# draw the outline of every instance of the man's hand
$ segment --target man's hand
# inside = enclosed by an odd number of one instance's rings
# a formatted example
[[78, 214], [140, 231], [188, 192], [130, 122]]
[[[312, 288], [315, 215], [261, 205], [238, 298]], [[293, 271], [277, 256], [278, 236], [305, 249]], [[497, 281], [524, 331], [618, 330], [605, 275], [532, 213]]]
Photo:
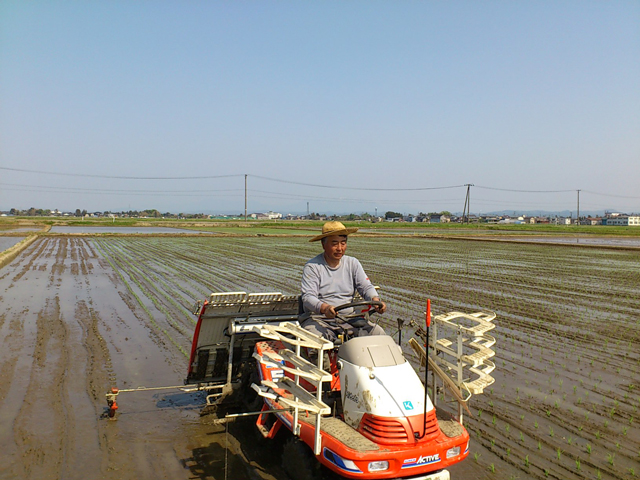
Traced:
[[323, 303], [321, 307], [320, 312], [322, 314], [326, 316], [324, 317], [331, 319], [335, 318], [337, 314], [335, 310], [334, 306], [330, 305], [326, 303]]
[[386, 312], [387, 307], [385, 303], [381, 301], [379, 297], [374, 297], [373, 296], [372, 301], [376, 301], [382, 303], [382, 305], [380, 306], [375, 306], [375, 311], [380, 314], [382, 314]]

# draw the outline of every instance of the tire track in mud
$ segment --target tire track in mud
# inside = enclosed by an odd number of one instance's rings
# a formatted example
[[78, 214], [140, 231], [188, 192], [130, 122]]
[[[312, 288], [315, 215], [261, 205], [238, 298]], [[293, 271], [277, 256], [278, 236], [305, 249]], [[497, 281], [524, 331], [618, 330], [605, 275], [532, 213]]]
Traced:
[[[0, 461], [0, 478], [88, 478], [94, 476], [98, 466], [101, 472], [108, 471], [108, 440], [100, 421], [99, 392], [104, 393], [111, 379], [109, 352], [98, 330], [99, 319], [87, 308], [84, 300], [80, 300], [75, 306], [70, 302], [63, 304], [60, 299], [70, 299], [68, 292], [77, 298], [87, 295], [85, 281], [72, 269], [65, 268], [64, 262], [68, 260], [67, 244], [46, 241], [21, 269], [18, 283], [12, 283], [8, 290], [15, 288], [22, 294], [17, 297], [29, 296], [27, 285], [34, 281], [42, 295], [32, 299], [33, 303], [39, 301], [42, 307], [30, 322], [28, 307], [19, 312], [8, 311], [10, 331], [4, 338], [0, 374], [4, 387], [0, 392], [0, 406], [8, 393], [12, 403], [0, 413], [3, 422], [2, 455], [9, 454], [10, 462]], [[42, 269], [30, 268], [43, 254], [46, 248], [48, 258], [56, 258], [49, 274], [32, 277], [24, 276], [31, 270], [44, 273]], [[61, 289], [62, 275], [66, 270], [64, 284]], [[75, 285], [67, 281], [70, 277], [76, 279]]]
[[8, 268], [14, 264], [19, 265], [26, 260], [26, 261], [19, 272], [12, 277], [12, 282], [18, 281], [31, 269], [33, 265], [43, 253], [48, 246], [49, 240], [38, 239], [30, 246], [9, 265], [7, 265], [7, 268], [0, 269], [0, 272], [5, 271], [0, 277], [0, 281], [16, 271]]
[[59, 299], [52, 301], [47, 300], [45, 308], [38, 313], [36, 341], [30, 378], [24, 401], [14, 422], [14, 438], [18, 449], [20, 461], [16, 466], [19, 478], [41, 478], [60, 477], [63, 462], [68, 449], [69, 430], [74, 431], [73, 420], [65, 409], [63, 398], [64, 378], [68, 356], [65, 349], [66, 335], [66, 328], [60, 314]]
[[103, 421], [106, 417], [105, 408], [99, 406], [104, 403], [105, 385], [116, 385], [116, 376], [114, 372], [108, 347], [106, 342], [100, 333], [99, 328], [100, 319], [98, 314], [83, 301], [79, 301], [76, 307], [75, 319], [83, 326], [83, 345], [87, 354], [87, 363], [85, 381], [85, 388], [93, 403], [96, 422], [95, 427], [98, 435], [100, 466], [100, 471], [104, 473], [115, 468], [115, 462], [111, 455], [113, 440], [112, 435]]

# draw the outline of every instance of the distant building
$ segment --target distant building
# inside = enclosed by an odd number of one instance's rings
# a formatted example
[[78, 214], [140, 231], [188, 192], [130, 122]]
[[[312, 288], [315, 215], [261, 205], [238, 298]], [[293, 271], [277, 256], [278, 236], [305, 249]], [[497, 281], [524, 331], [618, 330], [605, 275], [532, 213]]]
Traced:
[[445, 215], [434, 214], [436, 215], [431, 215], [429, 218], [429, 223], [450, 223], [451, 219], [449, 216]]
[[617, 215], [606, 218], [606, 226], [640, 226], [640, 216]]

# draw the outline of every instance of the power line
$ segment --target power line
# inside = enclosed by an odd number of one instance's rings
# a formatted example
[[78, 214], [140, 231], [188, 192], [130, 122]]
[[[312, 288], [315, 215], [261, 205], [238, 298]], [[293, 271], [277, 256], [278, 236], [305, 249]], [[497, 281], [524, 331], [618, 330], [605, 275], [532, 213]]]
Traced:
[[597, 195], [610, 197], [621, 198], [636, 199], [640, 199], [640, 196], [628, 196], [620, 195], [608, 194], [600, 193], [582, 189], [581, 191], [592, 194]]
[[250, 175], [256, 178], [282, 183], [321, 188], [335, 189], [362, 190], [368, 191], [372, 190], [377, 191], [418, 191], [435, 190], [459, 188], [466, 186], [464, 185], [443, 186], [437, 187], [404, 188], [381, 188], [373, 186], [369, 187], [338, 186], [334, 185], [327, 185], [298, 182], [290, 180], [280, 179], [256, 175]]
[[[141, 193], [131, 192], [110, 192], [106, 193], [98, 190], [96, 191], [72, 191], [75, 189], [63, 189], [54, 187], [50, 190], [23, 188], [3, 188], [7, 191], [32, 192], [37, 193], [66, 193], [71, 194], [94, 195], [130, 196], [146, 196], [169, 197], [238, 197], [243, 195], [240, 193], [235, 194], [223, 193], [186, 193], [164, 192], [158, 191]], [[240, 189], [226, 191], [232, 191], [241, 192]]]
[[[196, 190], [192, 189], [186, 190], [168, 190], [164, 189], [160, 190], [153, 190], [137, 189], [133, 190], [123, 189], [82, 188], [76, 187], [58, 187], [46, 185], [33, 185], [6, 183], [0, 182], [0, 186], [16, 187], [20, 187], [36, 189], [44, 189], [41, 191], [55, 191], [66, 192], [70, 191], [83, 192], [116, 193], [130, 194], [161, 193], [173, 194], [186, 193], [197, 194], [197, 192], [210, 192], [210, 189], [202, 190]], [[234, 189], [220, 189], [216, 188], [215, 192], [237, 192], [243, 190], [238, 188]], [[32, 191], [39, 191], [37, 190], [29, 190]]]
[[[464, 188], [467, 184], [444, 186], [408, 188], [397, 188], [363, 187], [329, 185], [299, 182], [290, 180], [250, 174], [201, 175], [193, 176], [137, 176], [115, 175], [72, 173], [51, 171], [24, 169], [0, 166], [0, 170], [28, 173], [61, 176], [88, 178], [134, 180], [189, 180], [212, 179], [240, 177], [246, 176], [281, 183], [311, 187], [321, 188], [351, 190], [374, 191], [423, 191], [449, 189]], [[521, 193], [564, 193], [575, 192], [575, 189], [559, 190], [538, 190], [510, 189], [480, 185], [474, 184], [475, 188], [498, 191]], [[581, 189], [581, 191], [591, 194], [619, 198], [640, 199], [640, 196], [630, 196], [610, 194]], [[88, 189], [92, 191], [96, 191], [96, 189]], [[138, 190], [142, 193], [146, 190]]]
[[153, 177], [133, 176], [107, 175], [71, 173], [44, 171], [23, 169], [4, 167], [0, 167], [0, 170], [16, 171], [17, 172], [42, 174], [49, 175], [75, 177], [111, 179], [138, 180], [187, 180], [210, 179], [219, 178], [240, 177], [244, 174], [213, 175], [183, 176], [171, 176], [165, 177], [159, 176]]
[[573, 192], [576, 190], [530, 190], [512, 189], [508, 189], [492, 187], [483, 186], [475, 185], [476, 188], [491, 190], [510, 192], [523, 193], [562, 193]]

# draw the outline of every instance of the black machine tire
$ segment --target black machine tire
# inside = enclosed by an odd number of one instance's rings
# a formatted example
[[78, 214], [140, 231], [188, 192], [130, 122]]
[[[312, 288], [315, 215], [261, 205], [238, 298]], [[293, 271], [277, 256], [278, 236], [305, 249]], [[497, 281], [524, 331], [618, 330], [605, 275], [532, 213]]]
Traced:
[[322, 466], [317, 460], [310, 447], [296, 437], [290, 435], [283, 445], [282, 460], [282, 468], [292, 480], [323, 480]]

